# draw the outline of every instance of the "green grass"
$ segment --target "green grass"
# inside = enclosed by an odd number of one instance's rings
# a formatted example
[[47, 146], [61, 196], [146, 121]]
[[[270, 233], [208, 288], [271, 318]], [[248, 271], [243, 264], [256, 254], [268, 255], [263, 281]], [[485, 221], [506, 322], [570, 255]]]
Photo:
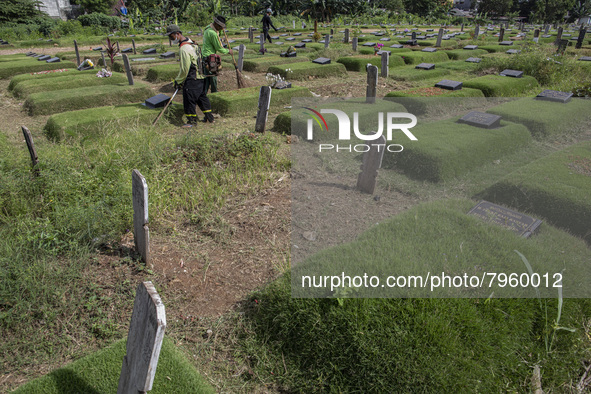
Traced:
[[564, 228], [591, 243], [591, 202], [589, 198], [591, 191], [591, 143], [584, 142], [535, 161], [514, 171], [494, 185], [483, 192], [478, 196], [540, 216], [556, 226]]
[[146, 79], [151, 82], [155, 82], [172, 81], [178, 75], [179, 71], [179, 64], [163, 64], [161, 65], [157, 65], [149, 68], [146, 75]]
[[[79, 135], [96, 137], [103, 134], [102, 131], [111, 129], [115, 127], [123, 129], [145, 125], [150, 125], [162, 110], [161, 108], [155, 109], [151, 109], [141, 104], [132, 104], [128, 105], [101, 107], [64, 112], [53, 115], [49, 118], [44, 128], [44, 132], [47, 137], [54, 141], [59, 141], [63, 139], [67, 136]], [[182, 116], [182, 110], [180, 111], [180, 106], [172, 106], [175, 110], [177, 119]]]
[[287, 58], [276, 56], [265, 56], [250, 58], [245, 58], [243, 61], [243, 70], [250, 72], [266, 72], [269, 67], [274, 65], [300, 62], [307, 59], [307, 58], [300, 53], [294, 58]]
[[393, 70], [389, 73], [389, 77], [395, 80], [404, 81], [419, 81], [436, 78], [440, 78], [447, 75], [451, 73], [450, 69], [441, 68], [436, 65], [433, 70], [428, 70], [416, 69], [415, 66], [410, 66], [397, 68]]
[[470, 50], [471, 51], [460, 49], [456, 49], [458, 50], [453, 50], [445, 51], [445, 52], [451, 60], [464, 60], [469, 58], [470, 57], [478, 57], [488, 53], [486, 50], [482, 49]]
[[389, 168], [395, 168], [401, 170], [407, 175], [414, 178], [436, 182], [448, 180], [463, 174], [479, 166], [500, 158], [527, 145], [531, 138], [527, 129], [522, 125], [506, 122], [501, 122], [501, 127], [494, 129], [485, 129], [465, 124], [456, 123], [457, 117], [447, 120], [417, 125], [411, 130], [419, 141], [410, 141], [404, 145], [404, 151], [399, 153], [385, 155], [383, 166]]
[[[49, 373], [41, 378], [32, 381], [22, 386], [14, 392], [19, 394], [32, 393], [56, 394], [67, 393], [87, 393], [91, 394], [106, 393], [112, 393], [117, 391], [122, 362], [126, 352], [126, 340], [120, 340], [108, 347]], [[178, 350], [170, 339], [164, 338], [155, 374], [153, 386], [150, 393], [215, 393], [215, 391], [198, 372], [185, 356]]]
[[[159, 53], [155, 54], [151, 54], [140, 56], [136, 56], [136, 58], [154, 58], [154, 60], [146, 61], [133, 61], [130, 59], [129, 63], [133, 76], [145, 76], [148, 70], [156, 65], [167, 64], [173, 64], [170, 59], [163, 59], [159, 58]], [[124, 73], [126, 72], [124, 64], [122, 60], [115, 60], [113, 67], [113, 71], [118, 72]], [[107, 60], [108, 64], [110, 65], [110, 60]], [[177, 66], [178, 69], [178, 63]]]
[[16, 85], [24, 81], [41, 80], [46, 80], [55, 78], [59, 78], [65, 76], [72, 76], [85, 75], [87, 74], [92, 75], [96, 75], [97, 70], [93, 70], [79, 71], [74, 68], [70, 68], [60, 72], [43, 72], [40, 74], [33, 74], [29, 73], [25, 74], [20, 74], [12, 77], [8, 86], [8, 90], [12, 91]]
[[436, 64], [436, 68], [441, 68], [456, 71], [469, 72], [474, 70], [479, 66], [475, 63], [473, 63], [462, 61], [449, 61], [445, 62], [439, 63]]
[[475, 78], [464, 82], [464, 87], [478, 89], [482, 91], [486, 97], [513, 97], [522, 96], [529, 91], [539, 86], [539, 85], [535, 78], [527, 75], [525, 75], [521, 78], [506, 77], [495, 75], [486, 75], [481, 77]]
[[510, 49], [520, 50], [523, 48], [519, 45], [506, 46], [504, 45], [496, 45], [492, 44], [494, 45], [480, 45], [478, 49], [482, 49], [485, 50], [490, 53], [503, 53]]
[[308, 61], [304, 62], [300, 62], [273, 66], [268, 67], [268, 72], [275, 75], [279, 75], [288, 80], [302, 80], [310, 78], [308, 77], [323, 78], [342, 76], [346, 76], [347, 72], [345, 66], [339, 63], [333, 62], [330, 64], [322, 65]]
[[35, 59], [33, 60], [26, 60], [0, 63], [0, 79], [6, 79], [18, 74], [29, 73], [55, 69], [70, 68], [76, 69], [75, 63], [67, 61], [63, 61], [59, 63], [48, 63], [44, 61], [39, 61]]
[[406, 64], [415, 65], [421, 63], [433, 63], [446, 61], [450, 60], [445, 51], [438, 51], [433, 53], [418, 51], [414, 51], [412, 52], [406, 52], [400, 55], [404, 60]]
[[[370, 56], [368, 57], [342, 57], [338, 59], [338, 63], [342, 64], [346, 67], [347, 71], [360, 72], [366, 72], [366, 68], [367, 64], [371, 64], [381, 68], [381, 56]], [[389, 58], [389, 62], [388, 67], [391, 68], [403, 66], [405, 65], [403, 59], [399, 56], [392, 54]]]
[[506, 120], [522, 124], [526, 126], [534, 137], [541, 138], [559, 134], [564, 134], [578, 128], [580, 129], [585, 127], [591, 115], [591, 101], [587, 99], [572, 99], [567, 104], [540, 100], [532, 98], [524, 98], [517, 100], [505, 103], [490, 109], [487, 112], [502, 116]]
[[[239, 115], [254, 112], [256, 114], [260, 89], [259, 87], [252, 87], [238, 90], [234, 90], [214, 93], [208, 95], [212, 106], [213, 111], [223, 116], [228, 115]], [[310, 91], [306, 88], [302, 87], [292, 86], [292, 88], [279, 90], [273, 89], [271, 95], [271, 102], [270, 106], [275, 106], [288, 105], [293, 97], [311, 97]]]
[[448, 90], [432, 86], [434, 87], [424, 87], [405, 90], [399, 90], [390, 92], [386, 94], [385, 99], [401, 103], [412, 113], [416, 115], [424, 114], [429, 110], [438, 107], [448, 108], [449, 99], [453, 97], [463, 97], [484, 98], [483, 92], [477, 89], [465, 88], [458, 90]]
[[111, 105], [116, 105], [142, 102], [153, 95], [152, 91], [147, 85], [140, 83], [133, 85], [126, 84], [112, 85], [96, 86], [37, 93], [33, 93], [25, 100], [24, 105], [30, 115], [48, 115], [60, 112]]
[[25, 80], [19, 83], [13, 88], [13, 92], [17, 97], [26, 98], [32, 93], [56, 91], [60, 90], [80, 88], [84, 87], [120, 84], [127, 82], [127, 78], [124, 74], [118, 73], [113, 73], [111, 77], [105, 78], [100, 78], [91, 72], [86, 74], [64, 75], [53, 78]]
[[[500, 272], [507, 268], [527, 273], [515, 249], [524, 254], [537, 272], [546, 269], [554, 271], [556, 266], [584, 266], [591, 253], [583, 242], [549, 226], [544, 226], [534, 238], [526, 240], [506, 230], [465, 214], [476, 202], [462, 200], [423, 204], [372, 227], [354, 242], [320, 252], [251, 297], [242, 325], [240, 343], [254, 373], [266, 382], [270, 379], [293, 392], [494, 392], [500, 387], [512, 392], [529, 392], [532, 372], [530, 365], [540, 363], [546, 391], [574, 381], [580, 372], [580, 359], [588, 356], [588, 351], [578, 345], [585, 333], [560, 331], [552, 354], [546, 354], [544, 339], [551, 328], [546, 313], [552, 318], [557, 312], [556, 300], [542, 301], [545, 311], [536, 299], [449, 299], [346, 299], [361, 293], [337, 294], [328, 299], [292, 298], [300, 296], [328, 295], [324, 289], [298, 290], [301, 275], [321, 271], [324, 276], [343, 271], [349, 274], [387, 275], [416, 274], [430, 269], [435, 272], [459, 265], [467, 267]], [[567, 327], [578, 326], [591, 315], [591, 306], [588, 300], [564, 300], [561, 324]]]

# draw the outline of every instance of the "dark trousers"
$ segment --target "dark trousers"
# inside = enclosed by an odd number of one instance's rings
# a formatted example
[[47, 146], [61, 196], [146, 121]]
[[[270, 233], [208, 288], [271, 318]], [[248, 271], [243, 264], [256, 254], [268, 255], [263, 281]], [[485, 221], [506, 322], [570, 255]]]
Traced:
[[211, 105], [205, 87], [205, 79], [192, 80], [188, 79], [183, 83], [183, 103], [185, 115], [187, 117], [188, 123], [195, 123], [198, 121], [197, 117], [196, 106], [198, 106], [205, 115], [207, 119], [212, 118], [211, 109]]
[[269, 40], [269, 43], [272, 43], [272, 40], [269, 34], [269, 30], [267, 29], [263, 29], [264, 41]]
[[[211, 93], [214, 93], [218, 91], [217, 80], [217, 76], [208, 76], [212, 74], [210, 74], [206, 67], [203, 67], [204, 75], [206, 76], [205, 81], [205, 90], [206, 94], [207, 92], [211, 87]], [[204, 58], [204, 61], [206, 61], [206, 58]]]

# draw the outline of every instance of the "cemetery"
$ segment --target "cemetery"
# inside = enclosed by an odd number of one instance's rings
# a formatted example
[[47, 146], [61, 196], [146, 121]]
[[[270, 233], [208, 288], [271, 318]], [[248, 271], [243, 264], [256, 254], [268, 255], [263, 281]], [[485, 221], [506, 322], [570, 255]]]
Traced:
[[[333, 0], [327, 8], [280, 1], [270, 16], [278, 31], [270, 31], [273, 42], [262, 40], [261, 19], [267, 4], [168, 2], [157, 7], [130, 0], [125, 14], [115, 6], [114, 15], [79, 3], [65, 21], [52, 19], [28, 0], [9, 0], [0, 17], [0, 331], [2, 337], [0, 391], [21, 393], [406, 392], [586, 392], [591, 390], [591, 44], [586, 2], [546, 8], [548, 2], [510, 1], [507, 6], [488, 0], [459, 13], [435, 2], [351, 2], [349, 10]], [[234, 54], [222, 54], [217, 93], [207, 93], [215, 122], [202, 124], [204, 114], [197, 108], [198, 125], [184, 129], [183, 93], [171, 84], [179, 71], [179, 47], [164, 34], [168, 25], [177, 23], [186, 36], [201, 45], [204, 30], [217, 14], [228, 20], [220, 42]]]

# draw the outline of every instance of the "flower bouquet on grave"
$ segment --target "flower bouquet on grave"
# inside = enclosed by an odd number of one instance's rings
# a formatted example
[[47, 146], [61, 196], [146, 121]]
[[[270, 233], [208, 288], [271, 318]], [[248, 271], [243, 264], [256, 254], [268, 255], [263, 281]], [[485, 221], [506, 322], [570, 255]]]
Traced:
[[78, 72], [79, 71], [89, 70], [94, 68], [94, 63], [89, 59], [85, 59], [77, 68]]
[[374, 47], [374, 55], [377, 55], [379, 51], [381, 51], [384, 45], [383, 43], [377, 43]]
[[112, 76], [112, 72], [109, 71], [104, 68], [95, 75], [100, 78], [105, 78], [110, 77]]

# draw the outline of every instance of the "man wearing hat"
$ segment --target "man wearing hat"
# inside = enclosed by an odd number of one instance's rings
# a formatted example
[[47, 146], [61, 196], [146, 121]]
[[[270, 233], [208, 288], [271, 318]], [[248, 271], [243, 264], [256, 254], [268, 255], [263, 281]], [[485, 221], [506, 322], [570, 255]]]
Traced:
[[[226, 49], [221, 42], [219, 33], [226, 27], [226, 19], [222, 16], [216, 16], [211, 24], [204, 30], [203, 37], [202, 55], [205, 62], [210, 62], [210, 56], [218, 53], [225, 54], [229, 53], [232, 54], [232, 48]], [[213, 75], [206, 78], [206, 83], [205, 87], [206, 93], [211, 85], [211, 92], [213, 93], [218, 91], [217, 84], [217, 77], [213, 74], [205, 67], [204, 72], [205, 75]]]
[[268, 8], [262, 20], [263, 28], [263, 37], [266, 42], [267, 38], [271, 44], [272, 40], [268, 32], [271, 26], [276, 31], [278, 30], [272, 23], [270, 16], [272, 12], [271, 8]]
[[180, 68], [179, 73], [174, 80], [175, 89], [182, 89], [184, 112], [188, 122], [182, 127], [192, 127], [196, 125], [198, 121], [196, 110], [197, 105], [205, 115], [203, 122], [209, 122], [213, 123], [214, 119], [211, 110], [211, 105], [205, 87], [205, 80], [204, 76], [200, 74], [198, 58], [192, 41], [184, 36], [177, 25], [169, 25], [167, 29], [166, 33], [171, 41], [175, 44], [179, 43], [179, 48]]

